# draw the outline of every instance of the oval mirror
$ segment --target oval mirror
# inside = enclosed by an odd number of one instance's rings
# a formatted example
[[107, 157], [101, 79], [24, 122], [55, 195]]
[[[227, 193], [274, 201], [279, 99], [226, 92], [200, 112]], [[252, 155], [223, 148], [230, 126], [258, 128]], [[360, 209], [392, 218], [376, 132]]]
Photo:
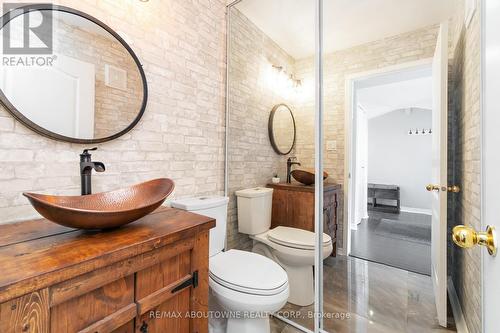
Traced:
[[295, 120], [291, 109], [285, 104], [281, 104], [274, 106], [270, 114], [268, 127], [269, 135], [272, 147], [278, 154], [285, 155], [289, 154], [292, 150], [295, 144], [296, 138], [296, 131]]
[[144, 112], [147, 101], [147, 85], [145, 75], [139, 60], [128, 44], [113, 30], [95, 18], [71, 8], [46, 4], [23, 6], [12, 9], [3, 16], [0, 23], [3, 52], [0, 67], [0, 100], [13, 116], [31, 129], [41, 134], [54, 139], [77, 143], [97, 143], [111, 140], [125, 134], [137, 124]]

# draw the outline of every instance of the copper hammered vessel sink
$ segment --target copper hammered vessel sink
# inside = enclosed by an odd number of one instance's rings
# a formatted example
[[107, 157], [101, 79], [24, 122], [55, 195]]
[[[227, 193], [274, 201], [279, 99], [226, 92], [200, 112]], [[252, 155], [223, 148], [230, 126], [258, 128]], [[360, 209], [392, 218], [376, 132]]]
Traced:
[[[299, 182], [305, 185], [311, 185], [315, 183], [315, 175], [314, 171], [310, 171], [302, 169], [296, 169], [291, 172], [292, 177]], [[323, 180], [327, 179], [328, 177], [328, 173], [324, 172], [323, 175]]]
[[31, 193], [23, 193], [29, 200], [32, 205], [42, 216], [55, 223], [68, 227], [82, 229], [106, 229], [118, 227], [132, 222], [150, 213], [160, 206], [172, 192], [175, 186], [171, 179], [161, 178], [134, 185], [123, 189], [82, 196], [55, 196]]

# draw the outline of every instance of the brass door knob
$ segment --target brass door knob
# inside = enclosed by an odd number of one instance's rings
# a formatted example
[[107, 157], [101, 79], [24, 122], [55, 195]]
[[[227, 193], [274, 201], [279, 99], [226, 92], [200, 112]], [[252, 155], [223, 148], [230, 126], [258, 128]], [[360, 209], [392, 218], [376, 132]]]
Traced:
[[453, 186], [448, 186], [447, 191], [453, 193], [459, 193], [461, 189], [460, 188], [458, 185], [451, 185]]
[[476, 232], [472, 227], [460, 225], [454, 227], [452, 231], [452, 238], [454, 243], [460, 247], [465, 248], [471, 248], [476, 245], [486, 246], [490, 255], [495, 256], [497, 252], [497, 239], [496, 235], [495, 228], [491, 226], [487, 226], [486, 232]]
[[442, 188], [438, 185], [433, 184], [429, 184], [426, 186], [426, 190], [430, 192], [433, 191], [440, 191], [441, 189]]

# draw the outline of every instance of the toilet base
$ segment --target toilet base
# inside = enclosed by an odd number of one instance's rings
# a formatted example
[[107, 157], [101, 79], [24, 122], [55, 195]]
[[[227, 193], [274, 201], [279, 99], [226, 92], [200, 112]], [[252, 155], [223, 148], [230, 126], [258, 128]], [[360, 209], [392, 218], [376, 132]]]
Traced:
[[301, 306], [307, 306], [314, 303], [314, 286], [313, 265], [304, 265], [300, 266], [287, 264], [278, 258], [276, 252], [266, 245], [260, 242], [254, 242], [252, 252], [266, 256], [276, 262], [287, 272], [290, 289], [290, 294], [287, 302]]
[[227, 328], [226, 333], [270, 333], [270, 324], [269, 317], [264, 318], [252, 319], [228, 319], [227, 324]]
[[209, 303], [209, 308], [212, 313], [225, 313], [227, 316], [215, 316], [209, 318], [209, 333], [270, 333], [270, 322], [268, 314], [254, 319], [248, 318], [227, 318], [231, 312], [224, 309], [217, 301], [216, 297], [210, 292]]
[[289, 277], [290, 295], [287, 302], [297, 305], [302, 306], [306, 306], [310, 305], [314, 303], [314, 287], [313, 266], [292, 266], [282, 265]]

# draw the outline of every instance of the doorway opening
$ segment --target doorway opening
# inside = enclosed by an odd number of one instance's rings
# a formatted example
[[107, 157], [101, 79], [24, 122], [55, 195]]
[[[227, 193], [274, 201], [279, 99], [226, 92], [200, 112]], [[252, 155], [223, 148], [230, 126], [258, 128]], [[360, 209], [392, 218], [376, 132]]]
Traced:
[[348, 109], [351, 113], [350, 132], [350, 161], [349, 165], [350, 183], [348, 194], [348, 210], [349, 228], [347, 244], [351, 256], [426, 275], [431, 275], [431, 241], [432, 201], [425, 189], [432, 172], [432, 111], [433, 107], [432, 72], [432, 65], [430, 61], [380, 70], [375, 72], [362, 74], [350, 80], [351, 105]]

